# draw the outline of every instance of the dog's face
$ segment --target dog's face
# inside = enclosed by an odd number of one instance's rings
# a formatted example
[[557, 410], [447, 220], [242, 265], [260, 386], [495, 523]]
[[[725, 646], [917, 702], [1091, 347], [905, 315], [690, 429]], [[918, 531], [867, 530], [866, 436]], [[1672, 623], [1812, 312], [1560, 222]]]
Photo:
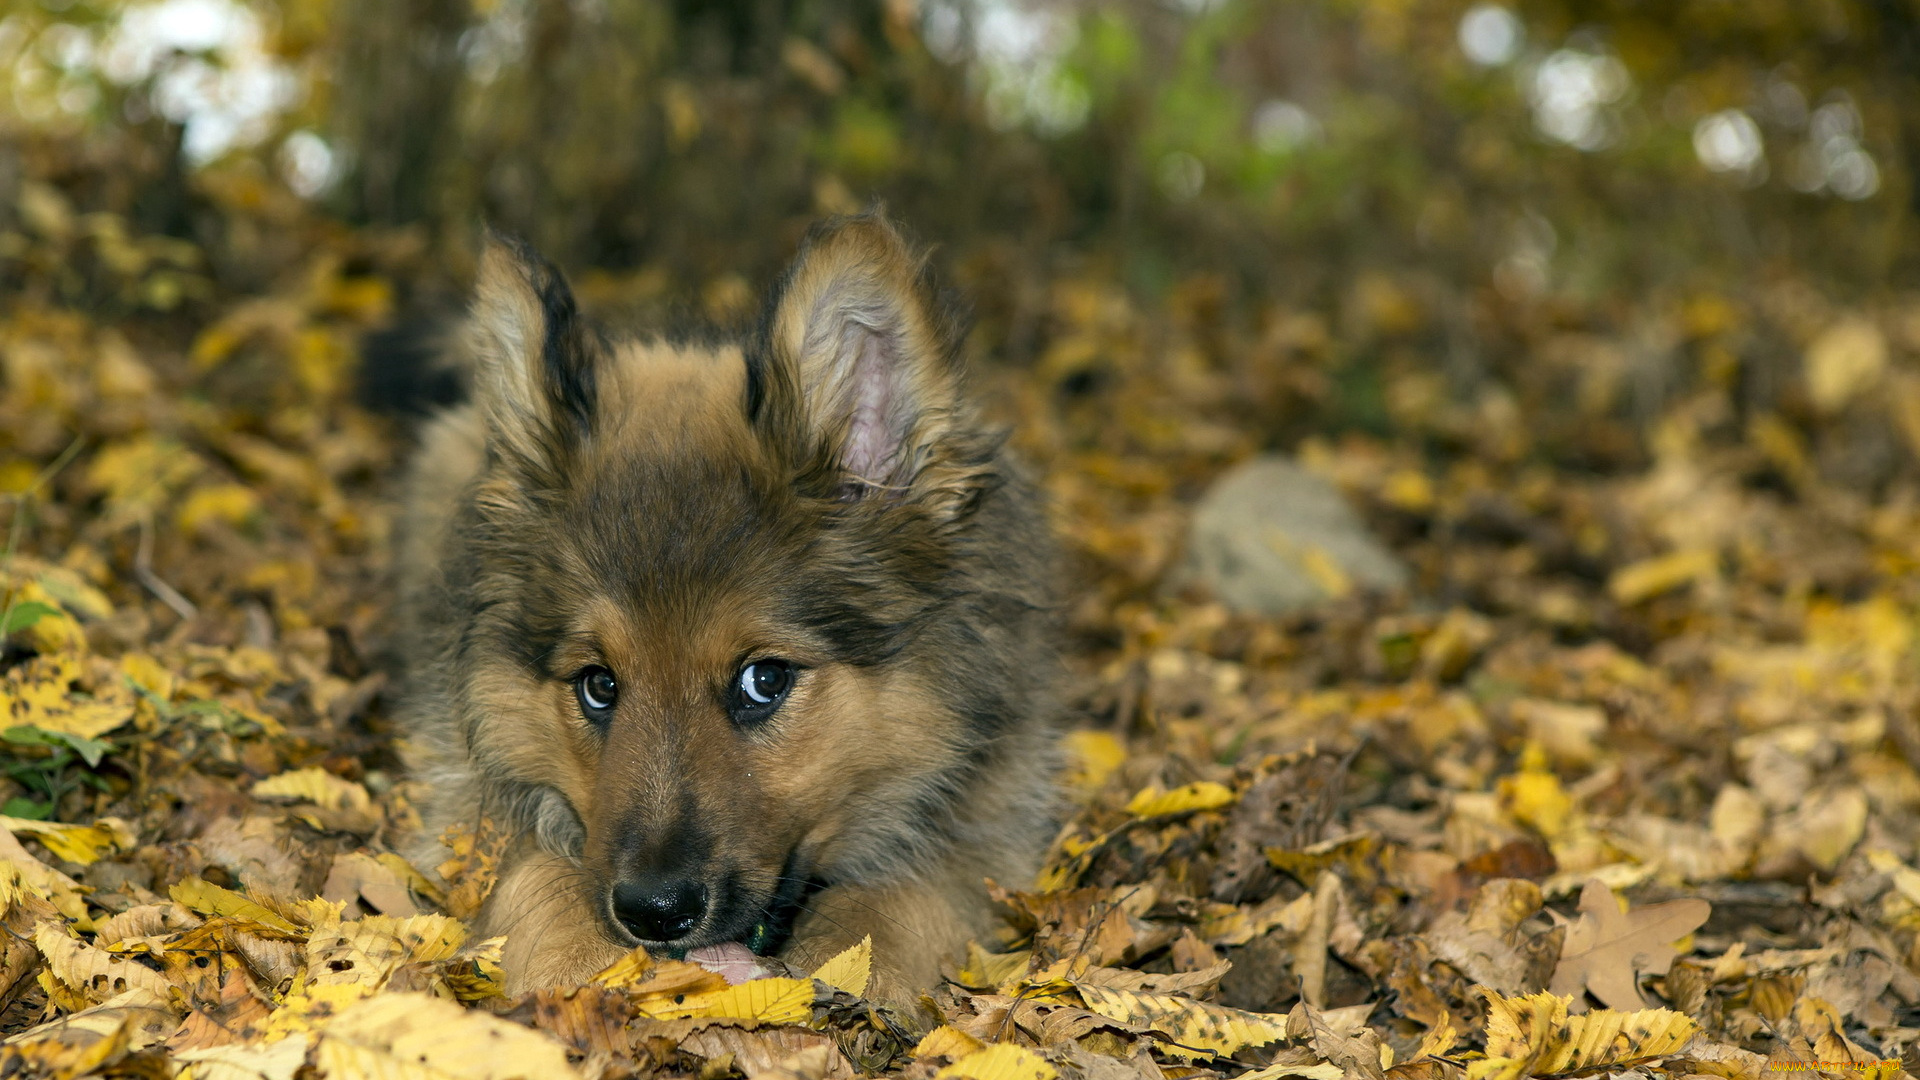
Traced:
[[605, 338], [582, 323], [558, 274], [522, 249], [495, 243], [485, 256], [473, 323], [477, 402], [486, 420], [488, 462], [476, 493], [476, 617], [460, 652], [470, 748], [481, 769], [525, 796], [511, 812], [578, 854], [597, 913], [613, 942], [680, 948], [747, 939], [813, 878], [881, 873], [927, 833], [926, 816], [987, 733], [947, 689], [949, 665], [925, 654], [924, 628], [955, 590], [949, 576], [974, 504], [992, 482], [993, 443], [974, 426], [957, 390], [952, 339], [914, 258], [888, 225], [867, 217], [815, 234], [771, 302], [760, 333], [745, 344], [697, 347]]

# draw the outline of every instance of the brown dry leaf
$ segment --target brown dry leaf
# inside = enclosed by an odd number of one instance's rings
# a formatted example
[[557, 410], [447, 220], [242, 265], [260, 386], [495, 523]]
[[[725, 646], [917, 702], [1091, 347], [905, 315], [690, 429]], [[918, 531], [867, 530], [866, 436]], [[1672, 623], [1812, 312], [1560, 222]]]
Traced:
[[219, 1002], [191, 1010], [168, 1041], [169, 1048], [177, 1054], [185, 1051], [257, 1042], [266, 1032], [271, 1011], [271, 996], [259, 991], [238, 972], [229, 973], [221, 988]]
[[1664, 975], [1678, 952], [1673, 945], [1703, 925], [1711, 914], [1711, 904], [1701, 899], [1679, 899], [1623, 912], [1610, 889], [1597, 880], [1590, 880], [1583, 890], [1580, 904], [1581, 918], [1569, 928], [1560, 960], [1548, 988], [1555, 994], [1572, 996], [1588, 989], [1612, 1010], [1633, 1011], [1646, 1005], [1637, 982], [1642, 975]]
[[632, 1055], [632, 1043], [627, 1026], [634, 1014], [627, 994], [594, 985], [573, 988], [537, 990], [510, 1017], [547, 1033], [582, 1054], [603, 1054], [614, 1060], [624, 1060]]
[[440, 840], [450, 853], [450, 858], [439, 864], [434, 870], [448, 886], [443, 907], [456, 918], [470, 920], [476, 916], [497, 880], [499, 862], [511, 838], [506, 832], [490, 819], [483, 818], [473, 831], [457, 826], [449, 828]]
[[1304, 1042], [1320, 1058], [1341, 1068], [1346, 1075], [1382, 1080], [1388, 1056], [1378, 1036], [1364, 1024], [1374, 1008], [1370, 1003], [1346, 1009], [1318, 1009], [1303, 1001], [1294, 1007], [1285, 1020], [1289, 1038]]
[[335, 902], [362, 900], [375, 912], [394, 917], [409, 917], [421, 913], [413, 900], [408, 881], [382, 860], [361, 852], [351, 852], [336, 855], [320, 894], [323, 899]]
[[[1537, 953], [1518, 934], [1523, 923], [1542, 909], [1543, 898], [1540, 888], [1532, 882], [1515, 879], [1494, 879], [1477, 890], [1466, 912], [1448, 912], [1436, 920], [1422, 936], [1434, 955], [1450, 964], [1473, 980], [1508, 994], [1531, 992], [1540, 988], [1537, 979], [1545, 979]], [[1559, 960], [1557, 950], [1548, 962]]]
[[[713, 1025], [692, 1033], [679, 1044], [682, 1050], [713, 1060], [731, 1058], [733, 1066], [751, 1078], [780, 1071], [800, 1072], [812, 1080], [849, 1080], [858, 1074], [829, 1034], [795, 1029], [747, 1030], [725, 1025]], [[807, 1055], [805, 1068], [795, 1068], [794, 1058]]]

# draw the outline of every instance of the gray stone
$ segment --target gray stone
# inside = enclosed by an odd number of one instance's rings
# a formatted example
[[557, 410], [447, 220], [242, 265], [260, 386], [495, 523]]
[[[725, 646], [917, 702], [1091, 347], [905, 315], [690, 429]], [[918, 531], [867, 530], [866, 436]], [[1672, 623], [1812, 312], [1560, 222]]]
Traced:
[[1186, 558], [1175, 583], [1201, 586], [1233, 610], [1274, 617], [1299, 612], [1334, 598], [1343, 585], [1350, 589], [1388, 591], [1405, 589], [1411, 576], [1405, 564], [1372, 535], [1332, 483], [1285, 458], [1271, 455], [1252, 458], [1220, 477], [1198, 503], [1193, 517]]

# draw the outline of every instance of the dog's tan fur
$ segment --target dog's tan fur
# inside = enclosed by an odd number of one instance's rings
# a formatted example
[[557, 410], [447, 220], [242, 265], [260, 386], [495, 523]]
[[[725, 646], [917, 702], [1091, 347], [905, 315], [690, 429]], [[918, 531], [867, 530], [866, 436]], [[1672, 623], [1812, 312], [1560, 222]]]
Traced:
[[[988, 926], [982, 877], [1023, 881], [1050, 827], [1052, 559], [1035, 496], [964, 397], [953, 332], [917, 258], [885, 220], [870, 215], [816, 229], [771, 302], [759, 333], [744, 341], [701, 346], [602, 334], [578, 319], [560, 276], [524, 250], [498, 242], [485, 253], [470, 324], [476, 399], [430, 426], [411, 477], [399, 572], [406, 722], [415, 770], [429, 785], [427, 844], [447, 825], [490, 815], [516, 835], [479, 931], [509, 934], [505, 964], [513, 990], [580, 981], [635, 946], [607, 910], [610, 884], [624, 872], [675, 856], [684, 833], [710, 888], [741, 899], [690, 942], [729, 940], [799, 867], [814, 881], [780, 958], [806, 969], [871, 933], [878, 995], [902, 1003], [935, 982], [939, 963]], [[744, 729], [715, 697], [746, 657], [788, 659], [802, 674], [770, 722]], [[619, 675], [619, 710], [603, 730], [586, 721], [569, 678], [593, 664]]]

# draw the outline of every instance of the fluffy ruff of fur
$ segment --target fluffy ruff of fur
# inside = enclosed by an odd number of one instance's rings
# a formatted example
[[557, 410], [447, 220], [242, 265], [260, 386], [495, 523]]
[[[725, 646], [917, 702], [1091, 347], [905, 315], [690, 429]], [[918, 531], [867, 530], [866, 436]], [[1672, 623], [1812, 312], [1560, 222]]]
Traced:
[[[506, 935], [510, 989], [579, 982], [639, 944], [662, 950], [748, 940], [784, 917], [781, 959], [805, 970], [871, 934], [877, 996], [906, 1005], [937, 980], [939, 964], [992, 924], [982, 878], [1024, 884], [1053, 825], [1053, 558], [1038, 497], [965, 398], [955, 332], [919, 258], [885, 220], [870, 214], [817, 227], [770, 300], [758, 331], [742, 342], [695, 345], [606, 334], [581, 319], [561, 275], [523, 247], [496, 240], [484, 256], [465, 346], [473, 364], [474, 400], [431, 423], [411, 474], [398, 563], [403, 716], [414, 771], [429, 793], [420, 852], [427, 864], [442, 829], [491, 817], [515, 837], [477, 929]], [[642, 941], [609, 900], [615, 884], [665, 875], [696, 882], [707, 900], [692, 931], [671, 943]], [[771, 716], [746, 720], [727, 703], [744, 665], [773, 658], [792, 666], [792, 687]], [[595, 667], [618, 678], [618, 703], [603, 723], [587, 718], [575, 683]]]

